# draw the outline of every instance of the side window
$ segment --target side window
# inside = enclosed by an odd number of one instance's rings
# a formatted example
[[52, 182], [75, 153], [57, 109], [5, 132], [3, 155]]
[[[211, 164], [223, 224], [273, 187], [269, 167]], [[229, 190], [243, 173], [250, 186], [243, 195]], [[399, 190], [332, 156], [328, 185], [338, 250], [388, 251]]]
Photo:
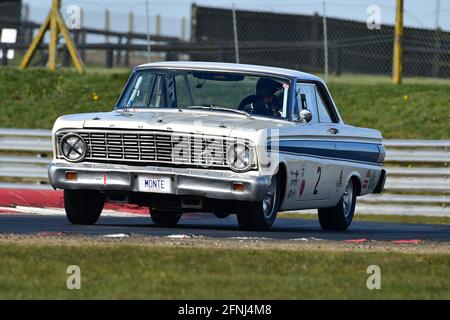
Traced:
[[322, 96], [316, 87], [317, 106], [318, 108], [319, 117], [319, 121], [323, 123], [333, 123], [332, 117], [331, 116]]
[[312, 123], [316, 123], [319, 121], [317, 109], [316, 96], [316, 92], [315, 85], [307, 83], [297, 83], [296, 99], [294, 111], [296, 113], [300, 112], [303, 109], [307, 109], [312, 112], [313, 117], [311, 121]]

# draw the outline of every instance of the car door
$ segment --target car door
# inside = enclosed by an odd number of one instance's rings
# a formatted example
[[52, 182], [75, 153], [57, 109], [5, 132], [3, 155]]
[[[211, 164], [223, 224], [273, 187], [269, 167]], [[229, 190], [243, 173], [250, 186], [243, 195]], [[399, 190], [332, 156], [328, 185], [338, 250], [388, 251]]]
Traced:
[[340, 196], [346, 183], [343, 179], [347, 172], [348, 166], [344, 165], [345, 162], [339, 160], [341, 157], [341, 150], [343, 146], [349, 142], [340, 142], [346, 136], [345, 131], [345, 126], [343, 126], [339, 120], [339, 117], [333, 104], [331, 97], [326, 89], [324, 85], [315, 85], [317, 105], [319, 121], [318, 125], [322, 128], [321, 130], [325, 135], [327, 140], [334, 143], [335, 151], [333, 155], [334, 160], [329, 163], [330, 175], [331, 175], [330, 182], [330, 189], [329, 194], [330, 198], [336, 198]]
[[335, 148], [335, 142], [328, 139], [329, 134], [328, 127], [321, 125], [319, 112], [317, 104], [316, 89], [315, 84], [309, 83], [297, 82], [295, 108], [294, 112], [298, 112], [302, 109], [307, 109], [312, 112], [313, 118], [308, 124], [301, 124], [295, 127], [296, 133], [295, 141], [289, 141], [293, 152], [298, 156], [298, 164], [299, 170], [297, 179], [299, 184], [299, 188], [293, 200], [298, 201], [324, 200], [329, 198], [329, 194], [331, 190], [331, 182], [333, 179], [333, 161], [331, 157]]

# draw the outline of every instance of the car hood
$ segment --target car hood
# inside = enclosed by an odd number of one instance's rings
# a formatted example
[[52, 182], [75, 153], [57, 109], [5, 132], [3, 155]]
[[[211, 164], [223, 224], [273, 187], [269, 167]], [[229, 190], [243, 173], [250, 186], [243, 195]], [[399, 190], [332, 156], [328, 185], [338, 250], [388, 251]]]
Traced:
[[[178, 132], [192, 132], [215, 135], [232, 136], [239, 136], [249, 138], [248, 134], [264, 129], [289, 125], [290, 122], [282, 120], [269, 119], [258, 117], [247, 117], [243, 115], [233, 114], [226, 112], [187, 110], [180, 111], [176, 108], [175, 110], [153, 111], [137, 111], [133, 112], [117, 111], [102, 113], [90, 113], [76, 114], [64, 116], [58, 119], [57, 123], [59, 128], [67, 128], [71, 127], [80, 128], [126, 129], [147, 130], [166, 130]], [[244, 131], [246, 135], [242, 135]]]

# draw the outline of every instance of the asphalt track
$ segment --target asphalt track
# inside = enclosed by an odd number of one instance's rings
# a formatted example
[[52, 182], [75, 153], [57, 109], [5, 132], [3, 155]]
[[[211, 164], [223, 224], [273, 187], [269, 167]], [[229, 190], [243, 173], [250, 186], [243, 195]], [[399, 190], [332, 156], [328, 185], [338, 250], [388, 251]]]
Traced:
[[182, 218], [177, 226], [172, 228], [160, 227], [153, 224], [149, 216], [135, 215], [128, 217], [101, 217], [95, 225], [87, 226], [71, 225], [63, 215], [53, 216], [26, 214], [0, 214], [0, 234], [60, 234], [94, 236], [100, 236], [123, 233], [128, 235], [181, 237], [185, 235], [192, 237], [225, 238], [238, 238], [242, 239], [257, 238], [292, 240], [304, 240], [311, 239], [336, 240], [340, 241], [362, 239], [384, 241], [406, 240], [445, 241], [450, 241], [450, 225], [442, 225], [408, 224], [376, 222], [353, 222], [352, 226], [345, 232], [323, 232], [317, 220], [279, 218], [270, 231], [262, 232], [243, 231], [238, 229], [236, 218], [231, 216], [221, 220], [210, 214], [193, 214]]

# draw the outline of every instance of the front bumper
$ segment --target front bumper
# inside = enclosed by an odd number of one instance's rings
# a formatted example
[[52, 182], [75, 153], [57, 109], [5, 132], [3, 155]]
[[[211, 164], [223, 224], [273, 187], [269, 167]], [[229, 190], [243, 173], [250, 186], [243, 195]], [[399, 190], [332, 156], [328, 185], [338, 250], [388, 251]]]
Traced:
[[[194, 169], [161, 167], [152, 166], [141, 167], [122, 165], [94, 163], [78, 163], [52, 162], [49, 166], [48, 171], [49, 179], [52, 186], [59, 189], [84, 189], [106, 191], [116, 191], [139, 192], [138, 176], [170, 177], [172, 182], [172, 194], [182, 196], [196, 196], [214, 199], [251, 201], [261, 201], [271, 180], [268, 176], [259, 176], [257, 171], [242, 173], [238, 173], [222, 170]], [[77, 180], [66, 180], [66, 171], [77, 173]], [[242, 183], [245, 191], [233, 191], [232, 183]]]

